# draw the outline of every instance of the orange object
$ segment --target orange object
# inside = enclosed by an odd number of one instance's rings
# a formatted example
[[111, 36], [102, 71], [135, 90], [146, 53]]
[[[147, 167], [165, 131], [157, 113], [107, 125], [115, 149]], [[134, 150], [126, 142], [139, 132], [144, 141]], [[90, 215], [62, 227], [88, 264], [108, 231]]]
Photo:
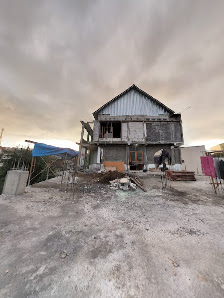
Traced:
[[124, 172], [125, 171], [124, 166], [124, 162], [116, 161], [105, 161], [104, 163], [104, 167], [116, 167], [116, 170], [122, 172]]

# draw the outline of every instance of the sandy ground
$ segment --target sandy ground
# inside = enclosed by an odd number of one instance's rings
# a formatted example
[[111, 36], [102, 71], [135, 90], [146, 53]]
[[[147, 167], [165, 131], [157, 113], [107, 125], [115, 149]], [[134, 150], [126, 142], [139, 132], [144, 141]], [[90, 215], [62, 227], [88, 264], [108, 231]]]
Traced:
[[79, 181], [75, 193], [60, 191], [57, 178], [36, 188], [29, 187], [23, 195], [15, 197], [0, 195], [0, 297], [126, 297], [224, 297], [224, 197], [214, 195], [207, 179], [199, 176], [197, 182], [171, 182], [172, 187], [162, 191], [160, 177], [142, 173], [142, 179], [148, 191], [145, 193], [140, 190], [123, 192], [110, 189], [105, 185], [87, 183], [83, 174]]

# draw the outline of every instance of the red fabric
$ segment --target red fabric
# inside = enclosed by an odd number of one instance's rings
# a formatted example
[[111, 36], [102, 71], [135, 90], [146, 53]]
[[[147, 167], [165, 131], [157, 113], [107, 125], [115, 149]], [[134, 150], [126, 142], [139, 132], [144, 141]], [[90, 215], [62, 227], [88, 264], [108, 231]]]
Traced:
[[200, 157], [201, 159], [202, 172], [207, 176], [212, 176], [210, 177], [216, 178], [216, 173], [214, 165], [214, 161], [212, 156], [208, 156], [204, 157]]

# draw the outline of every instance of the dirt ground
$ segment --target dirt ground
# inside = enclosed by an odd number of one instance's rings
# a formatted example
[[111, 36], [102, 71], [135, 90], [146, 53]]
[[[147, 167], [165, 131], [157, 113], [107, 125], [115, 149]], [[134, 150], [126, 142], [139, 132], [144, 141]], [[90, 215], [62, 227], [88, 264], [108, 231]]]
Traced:
[[197, 182], [172, 182], [162, 191], [160, 176], [142, 172], [141, 177], [147, 191], [124, 191], [110, 189], [107, 184], [100, 182], [100, 176], [88, 174], [81, 174], [73, 192], [60, 187], [60, 179], [56, 178], [26, 189], [24, 194], [17, 197], [0, 195], [0, 297], [14, 297], [18, 298], [31, 297], [120, 297], [125, 298], [144, 297], [224, 297], [224, 196], [214, 196], [207, 177], [197, 177]]

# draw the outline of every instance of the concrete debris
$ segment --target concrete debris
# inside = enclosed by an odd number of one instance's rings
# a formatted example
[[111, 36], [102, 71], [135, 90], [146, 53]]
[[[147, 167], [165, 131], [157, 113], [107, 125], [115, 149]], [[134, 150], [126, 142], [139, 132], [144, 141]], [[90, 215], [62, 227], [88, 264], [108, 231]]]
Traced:
[[131, 182], [130, 183], [129, 185], [131, 190], [136, 190], [137, 188], [136, 184], [135, 184]]
[[129, 179], [127, 178], [121, 178], [120, 181], [121, 184], [124, 185], [129, 183]]
[[137, 189], [137, 185], [134, 180], [134, 183], [130, 181], [133, 181], [133, 178], [131, 177], [125, 177], [123, 178], [117, 179], [110, 181], [110, 188], [115, 189], [120, 189], [125, 191], [129, 190], [129, 189], [134, 191], [135, 190]]

